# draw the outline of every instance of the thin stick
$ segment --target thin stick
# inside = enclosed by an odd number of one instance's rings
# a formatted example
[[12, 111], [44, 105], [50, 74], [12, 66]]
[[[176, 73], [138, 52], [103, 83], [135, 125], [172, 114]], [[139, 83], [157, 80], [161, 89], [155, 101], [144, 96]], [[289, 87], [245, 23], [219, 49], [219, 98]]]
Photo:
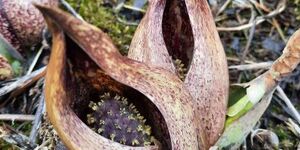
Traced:
[[133, 26], [137, 26], [140, 24], [137, 22], [132, 22], [121, 19], [118, 15], [117, 17], [117, 20], [121, 23], [125, 24], [126, 25]]
[[[255, 27], [257, 26], [253, 25], [250, 30], [249, 32], [249, 36], [248, 37], [250, 38], [248, 38], [246, 46], [242, 54], [241, 59], [241, 63], [244, 64], [244, 60], [246, 56], [249, 52], [249, 49], [254, 36], [255, 31]], [[250, 22], [254, 22], [255, 25], [255, 18], [256, 14], [254, 10], [253, 9], [252, 7], [251, 10], [251, 18]]]
[[300, 138], [300, 129], [299, 125], [296, 124], [293, 120], [289, 118], [287, 122], [286, 123], [289, 127], [289, 128], [294, 134]]
[[33, 121], [35, 117], [33, 116], [35, 115], [31, 115], [17, 114], [0, 114], [0, 120], [5, 121]]
[[[228, 62], [229, 61], [240, 62], [240, 59], [236, 57], [227, 57]], [[255, 64], [256, 62], [249, 60], [245, 60], [245, 63], [250, 64]]]
[[38, 51], [31, 64], [26, 74], [27, 75], [29, 75], [33, 70], [37, 62], [43, 51], [45, 47], [43, 44], [40, 49]]
[[233, 69], [231, 70], [235, 69], [243, 71], [244, 70], [249, 70], [264, 69], [268, 69], [272, 66], [273, 62], [271, 61], [267, 62], [264, 62], [251, 64], [241, 65], [235, 65], [229, 66], [229, 69]]
[[38, 108], [35, 115], [35, 119], [34, 119], [32, 128], [30, 133], [29, 140], [34, 143], [35, 143], [37, 134], [37, 132], [41, 123], [41, 121], [44, 109], [43, 109], [45, 104], [44, 97], [43, 93], [41, 96], [40, 94], [40, 99]]
[[36, 81], [42, 77], [43, 77], [45, 73], [46, 67], [42, 67], [44, 68], [41, 68], [28, 75], [18, 78], [17, 80], [5, 86], [0, 89], [0, 97], [18, 88], [26, 87], [26, 86], [34, 81]]
[[48, 139], [40, 145], [35, 148], [34, 150], [39, 150], [44, 148], [42, 147], [44, 147], [50, 143], [52, 139], [53, 140], [54, 139], [50, 138]]
[[125, 3], [125, 0], [119, 0], [116, 6], [114, 6], [114, 10], [115, 12], [119, 12], [122, 8]]
[[32, 73], [33, 70], [36, 65], [36, 64], [42, 53], [44, 49], [49, 48], [49, 44], [47, 42], [45, 35], [48, 30], [46, 27], [43, 31], [43, 38], [42, 45], [38, 51], [31, 64], [26, 74], [26, 75], [30, 75], [28, 74]]
[[283, 31], [280, 26], [278, 22], [274, 17], [272, 20], [272, 22], [273, 24], [277, 30], [282, 40], [286, 43], [287, 41], [286, 37], [284, 35]]
[[217, 16], [223, 12], [228, 6], [231, 2], [233, 0], [227, 0], [222, 6], [219, 10], [216, 15]]
[[271, 10], [262, 4], [259, 3], [255, 0], [250, 0], [251, 4], [252, 2], [256, 7], [261, 9], [265, 11], [266, 12], [270, 12]]
[[27, 136], [24, 135], [18, 132], [10, 126], [5, 124], [2, 126], [0, 126], [0, 138], [4, 139], [6, 142], [16, 146], [20, 148], [21, 149], [33, 149], [37, 146], [36, 144], [29, 141]]
[[[239, 25], [242, 25], [244, 21], [243, 20], [240, 15], [240, 12], [238, 11], [235, 13], [236, 19], [238, 21]], [[246, 30], [242, 30], [243, 33], [246, 39], [248, 39], [248, 35]]]
[[255, 22], [251, 22], [247, 24], [242, 25], [234, 27], [217, 27], [217, 30], [220, 31], [239, 31], [244, 30], [250, 28], [254, 25], [255, 25], [255, 26], [260, 24], [265, 21], [265, 19], [260, 17], [258, 17]]
[[[125, 19], [120, 18], [118, 14], [123, 7], [125, 8], [134, 10], [133, 7], [129, 7], [127, 4], [125, 7], [125, 0], [120, 0], [122, 1], [119, 1], [117, 6], [114, 7], [114, 11], [117, 18], [117, 22], [118, 21], [123, 24], [131, 26], [138, 26], [139, 24], [138, 22], [134, 22], [123, 20]], [[135, 11], [137, 11], [136, 9]]]
[[143, 13], [147, 12], [143, 9], [132, 6], [124, 4], [123, 7], [127, 9], [134, 10], [132, 11], [137, 11]]
[[72, 15], [81, 20], [85, 20], [72, 8], [74, 7], [71, 7], [69, 3], [64, 0], [60, 0], [60, 2]]
[[279, 5], [279, 7], [273, 11], [264, 16], [261, 16], [256, 18], [255, 22], [249, 22], [248, 24], [240, 25], [242, 26], [230, 27], [217, 27], [217, 30], [220, 31], [239, 31], [250, 28], [254, 25], [256, 25], [260, 24], [266, 20], [266, 19], [271, 18], [284, 11], [286, 7], [286, 3], [285, 2], [287, 1], [283, 0]]
[[291, 102], [289, 98], [287, 96], [283, 90], [280, 86], [277, 86], [276, 90], [278, 91], [279, 95], [279, 96], [285, 103], [287, 107], [290, 111], [288, 112], [298, 123], [299, 125], [300, 123], [300, 115], [299, 113]]

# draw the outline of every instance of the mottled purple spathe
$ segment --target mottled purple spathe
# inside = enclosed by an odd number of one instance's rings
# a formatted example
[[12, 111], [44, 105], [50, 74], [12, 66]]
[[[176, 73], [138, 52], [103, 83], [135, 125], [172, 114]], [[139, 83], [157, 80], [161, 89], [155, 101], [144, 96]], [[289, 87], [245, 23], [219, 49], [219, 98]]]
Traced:
[[33, 45], [40, 41], [43, 28], [46, 26], [46, 23], [44, 22], [42, 14], [31, 4], [34, 3], [38, 3], [47, 5], [52, 6], [58, 5], [58, 0], [0, 0], [0, 32], [7, 41], [13, 45], [16, 49], [20, 50], [24, 47]]

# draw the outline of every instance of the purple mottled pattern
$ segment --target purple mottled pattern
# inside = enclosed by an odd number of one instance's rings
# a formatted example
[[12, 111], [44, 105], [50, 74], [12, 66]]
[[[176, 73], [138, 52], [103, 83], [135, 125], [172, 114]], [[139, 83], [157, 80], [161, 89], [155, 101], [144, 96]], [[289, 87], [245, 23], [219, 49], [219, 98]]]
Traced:
[[58, 0], [0, 0], [0, 32], [7, 40], [10, 43], [18, 50], [25, 46], [30, 46], [41, 40], [42, 31], [46, 25], [43, 19], [42, 15], [31, 3], [38, 3], [47, 5], [51, 6], [58, 5]]

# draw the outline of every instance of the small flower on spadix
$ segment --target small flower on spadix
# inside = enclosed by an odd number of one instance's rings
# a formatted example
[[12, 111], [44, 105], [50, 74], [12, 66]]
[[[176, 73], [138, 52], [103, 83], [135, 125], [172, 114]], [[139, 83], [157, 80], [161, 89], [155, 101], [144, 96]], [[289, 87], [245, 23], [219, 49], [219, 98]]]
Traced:
[[106, 93], [99, 98], [99, 99], [94, 101], [90, 101], [89, 107], [91, 113], [87, 114], [87, 121], [88, 125], [101, 135], [112, 140], [126, 145], [139, 146], [143, 145], [144, 146], [150, 145], [152, 143], [151, 138], [152, 140], [151, 131], [151, 127], [145, 124], [146, 120], [140, 114], [133, 104], [128, 104], [127, 99], [118, 95], [112, 96], [108, 93]]

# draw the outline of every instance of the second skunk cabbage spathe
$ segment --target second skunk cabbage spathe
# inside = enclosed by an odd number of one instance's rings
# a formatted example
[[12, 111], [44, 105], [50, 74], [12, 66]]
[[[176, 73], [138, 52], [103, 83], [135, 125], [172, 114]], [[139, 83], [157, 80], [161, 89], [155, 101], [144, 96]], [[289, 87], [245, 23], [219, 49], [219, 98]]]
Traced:
[[39, 3], [44, 5], [53, 6], [58, 6], [58, 0], [0, 0], [0, 33], [6, 40], [9, 43], [16, 49], [20, 51], [26, 47], [36, 44], [41, 41], [42, 37], [42, 31], [46, 25], [41, 14], [31, 3]]
[[0, 0], [0, 63], [0, 81], [19, 76], [22, 72], [22, 63], [24, 64], [25, 49], [32, 47], [37, 44], [42, 40], [42, 32], [46, 25], [42, 15], [32, 4], [32, 2], [40, 3], [45, 5], [52, 6], [58, 6], [58, 0]]
[[[77, 19], [57, 8], [50, 8], [46, 6], [36, 5], [46, 19], [53, 36], [52, 52], [47, 71], [45, 89], [47, 111], [51, 121], [65, 145], [71, 149], [143, 149], [207, 149], [216, 142], [223, 131], [226, 113], [228, 89], [228, 76], [226, 59], [207, 1], [203, 0], [184, 1], [158, 0], [149, 1], [149, 7], [146, 14], [138, 28], [133, 39], [128, 57], [122, 56], [113, 44], [109, 37], [99, 29], [81, 20]], [[148, 146], [133, 146], [137, 139], [130, 145], [120, 144], [125, 142], [117, 141], [113, 138], [109, 139], [99, 135], [87, 126], [84, 120], [89, 102], [107, 91], [112, 92], [127, 98], [132, 101], [145, 117], [152, 128], [154, 136], [158, 141]], [[182, 82], [178, 76], [172, 60], [179, 59], [188, 67], [187, 77]], [[96, 106], [92, 103], [91, 108], [98, 109], [102, 103]]]

